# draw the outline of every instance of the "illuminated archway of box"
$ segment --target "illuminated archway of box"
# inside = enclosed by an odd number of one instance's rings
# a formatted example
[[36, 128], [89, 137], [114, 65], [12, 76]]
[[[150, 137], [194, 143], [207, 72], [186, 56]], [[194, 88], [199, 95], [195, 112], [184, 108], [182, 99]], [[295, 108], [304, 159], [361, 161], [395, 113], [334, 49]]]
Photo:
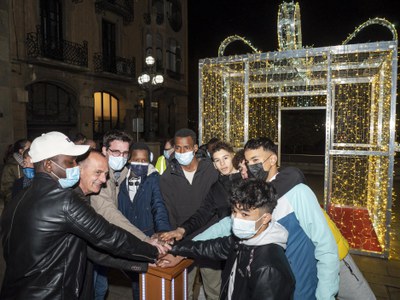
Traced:
[[384, 257], [388, 257], [395, 147], [395, 119], [397, 64], [397, 40], [384, 42], [356, 44], [317, 48], [309, 48], [204, 59], [199, 62], [199, 136], [201, 144], [216, 136], [230, 142], [236, 147], [242, 147], [248, 139], [261, 136], [268, 136], [277, 143], [280, 151], [281, 147], [281, 113], [285, 110], [305, 110], [322, 109], [326, 111], [325, 154], [325, 179], [324, 183], [325, 207], [330, 215], [347, 239], [355, 252]]

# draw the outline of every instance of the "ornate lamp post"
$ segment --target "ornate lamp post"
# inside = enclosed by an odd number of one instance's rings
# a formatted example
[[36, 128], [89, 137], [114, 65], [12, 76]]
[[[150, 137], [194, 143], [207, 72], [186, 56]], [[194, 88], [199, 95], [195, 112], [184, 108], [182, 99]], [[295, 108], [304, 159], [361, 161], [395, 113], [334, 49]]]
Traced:
[[138, 82], [140, 86], [148, 92], [148, 96], [146, 99], [144, 107], [145, 109], [145, 136], [146, 142], [154, 138], [154, 133], [152, 129], [152, 118], [151, 107], [153, 91], [161, 87], [162, 83], [164, 82], [164, 78], [161, 74], [157, 74], [155, 68], [155, 59], [151, 56], [147, 56], [145, 60], [145, 70], [138, 78]]

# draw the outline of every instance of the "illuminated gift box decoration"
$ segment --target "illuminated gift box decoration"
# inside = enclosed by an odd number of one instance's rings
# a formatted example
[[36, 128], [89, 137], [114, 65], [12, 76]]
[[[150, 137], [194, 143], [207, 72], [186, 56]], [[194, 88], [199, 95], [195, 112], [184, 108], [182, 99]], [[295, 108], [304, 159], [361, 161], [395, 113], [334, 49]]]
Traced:
[[[349, 39], [369, 24], [381, 24], [391, 29], [395, 40], [372, 43], [356, 44], [317, 48], [300, 48], [301, 31], [289, 26], [279, 35], [281, 51], [204, 59], [199, 61], [199, 143], [203, 144], [213, 137], [218, 137], [231, 143], [236, 147], [242, 147], [248, 139], [265, 135], [276, 141], [280, 154], [281, 148], [281, 114], [286, 110], [325, 110], [325, 163], [324, 196], [326, 209], [348, 240], [354, 251], [387, 258], [389, 249], [395, 143], [395, 119], [397, 64], [397, 35], [390, 23], [382, 19], [372, 19], [361, 25]], [[280, 12], [299, 24], [298, 4], [291, 4], [292, 8], [285, 12], [281, 6]], [[231, 41], [240, 39], [234, 36], [224, 41], [224, 47]], [[295, 37], [292, 44], [286, 37], [291, 35]], [[257, 51], [249, 42], [248, 44], [253, 50]]]

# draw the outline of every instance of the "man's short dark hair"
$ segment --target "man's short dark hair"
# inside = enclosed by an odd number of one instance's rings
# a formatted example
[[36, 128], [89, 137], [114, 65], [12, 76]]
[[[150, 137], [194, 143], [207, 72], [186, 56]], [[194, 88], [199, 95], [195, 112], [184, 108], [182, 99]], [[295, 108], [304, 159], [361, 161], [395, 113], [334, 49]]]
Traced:
[[224, 150], [230, 153], [234, 153], [233, 147], [229, 144], [227, 142], [221, 141], [217, 141], [219, 142], [216, 142], [210, 150], [211, 150], [210, 152], [211, 158], [215, 152], [222, 150]]
[[124, 142], [128, 142], [130, 147], [132, 142], [132, 138], [130, 135], [123, 131], [117, 130], [109, 130], [103, 137], [103, 146], [107, 148], [108, 149], [112, 141], [116, 140]]
[[264, 208], [268, 213], [272, 213], [277, 204], [277, 195], [274, 188], [270, 183], [264, 180], [253, 178], [252, 178], [242, 181], [236, 186], [234, 186], [230, 198], [231, 205], [234, 207], [240, 207], [247, 210], [252, 209], [260, 208]]
[[174, 144], [176, 143], [176, 139], [177, 137], [181, 138], [186, 137], [191, 137], [193, 141], [194, 145], [197, 144], [197, 138], [196, 133], [192, 130], [187, 128], [183, 128], [176, 131], [176, 132], [174, 136]]
[[248, 140], [244, 147], [244, 151], [249, 150], [255, 150], [260, 148], [261, 147], [266, 151], [270, 151], [277, 155], [277, 147], [272, 140], [266, 137], [258, 137], [260, 138], [256, 138]]
[[135, 142], [137, 143], [133, 143], [130, 149], [131, 154], [133, 152], [131, 151], [138, 150], [143, 150], [147, 151], [148, 155], [148, 160], [150, 160], [150, 153], [151, 153], [150, 149], [147, 144], [146, 144], [142, 142]]

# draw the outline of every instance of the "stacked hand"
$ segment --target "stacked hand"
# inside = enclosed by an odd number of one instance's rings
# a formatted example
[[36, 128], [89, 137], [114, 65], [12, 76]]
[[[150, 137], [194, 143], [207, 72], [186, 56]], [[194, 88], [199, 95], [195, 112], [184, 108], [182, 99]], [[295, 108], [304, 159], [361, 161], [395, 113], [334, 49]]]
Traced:
[[178, 228], [172, 231], [161, 233], [159, 236], [160, 239], [166, 241], [170, 241], [174, 239], [178, 241], [182, 239], [185, 233], [185, 229], [178, 227]]
[[156, 263], [157, 266], [163, 268], [168, 268], [173, 267], [180, 263], [184, 258], [185, 257], [179, 256], [174, 256], [171, 254], [167, 254], [161, 258], [158, 259]]
[[159, 255], [156, 264], [157, 265], [151, 264], [152, 267], [157, 266], [162, 268], [166, 268], [173, 267], [180, 263], [184, 258], [180, 256], [174, 256], [166, 252], [171, 249], [171, 245], [174, 243], [174, 239], [178, 240], [182, 239], [185, 232], [183, 228], [178, 227], [177, 229], [169, 232], [155, 233], [152, 237], [148, 239], [152, 245], [156, 246], [159, 250]]
[[172, 249], [171, 248], [171, 246], [167, 243], [162, 241], [157, 238], [150, 237], [152, 238], [146, 238], [144, 241], [154, 246], [158, 249], [159, 253], [159, 255], [163, 255], [167, 254], [168, 250]]

